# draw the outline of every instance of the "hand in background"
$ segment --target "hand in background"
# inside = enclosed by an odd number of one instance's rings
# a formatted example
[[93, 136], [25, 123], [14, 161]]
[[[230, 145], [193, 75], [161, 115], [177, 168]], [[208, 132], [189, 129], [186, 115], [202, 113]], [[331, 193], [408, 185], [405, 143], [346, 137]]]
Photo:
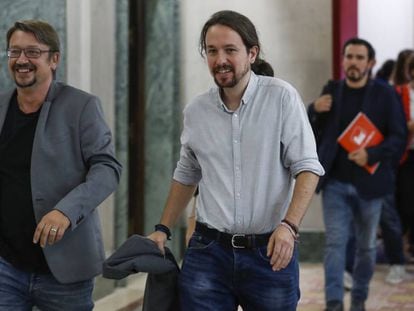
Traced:
[[314, 101], [314, 108], [317, 113], [327, 112], [331, 110], [332, 104], [332, 96], [328, 94], [324, 95], [323, 95]]
[[364, 166], [368, 163], [368, 154], [365, 148], [362, 148], [348, 154], [348, 159], [354, 162], [359, 166], [363, 167]]

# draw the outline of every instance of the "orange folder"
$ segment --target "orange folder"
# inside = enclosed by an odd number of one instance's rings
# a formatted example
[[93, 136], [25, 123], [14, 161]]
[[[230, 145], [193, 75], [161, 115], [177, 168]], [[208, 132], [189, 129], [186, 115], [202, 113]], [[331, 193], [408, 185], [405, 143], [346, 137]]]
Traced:
[[[374, 146], [382, 142], [384, 138], [382, 134], [378, 129], [371, 121], [363, 112], [359, 112], [355, 118], [351, 122], [338, 138], [337, 141], [343, 148], [349, 152], [353, 152], [354, 151], [362, 148]], [[364, 167], [370, 174], [374, 174], [378, 167], [380, 163], [378, 162], [372, 165], [365, 165]]]

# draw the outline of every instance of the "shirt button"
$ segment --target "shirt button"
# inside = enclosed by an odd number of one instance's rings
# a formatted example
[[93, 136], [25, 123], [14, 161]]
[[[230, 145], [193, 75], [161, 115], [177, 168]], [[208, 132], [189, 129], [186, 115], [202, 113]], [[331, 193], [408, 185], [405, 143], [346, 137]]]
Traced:
[[240, 193], [239, 192], [235, 195], [238, 197], [240, 197]]
[[239, 140], [234, 140], [234, 144], [235, 142], [237, 145], [238, 141]]
[[238, 116], [237, 112], [235, 115], [234, 113], [234, 117], [237, 118]]

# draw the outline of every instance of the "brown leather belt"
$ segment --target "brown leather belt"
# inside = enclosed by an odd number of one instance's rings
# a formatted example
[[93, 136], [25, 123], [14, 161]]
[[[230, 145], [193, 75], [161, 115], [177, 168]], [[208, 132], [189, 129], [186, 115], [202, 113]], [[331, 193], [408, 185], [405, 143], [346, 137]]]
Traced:
[[240, 249], [251, 249], [266, 246], [272, 233], [273, 232], [262, 234], [233, 234], [219, 231], [219, 230], [207, 227], [204, 223], [196, 222], [196, 226], [195, 231], [197, 232], [207, 239], [214, 240], [218, 242], [224, 246], [229, 248]]

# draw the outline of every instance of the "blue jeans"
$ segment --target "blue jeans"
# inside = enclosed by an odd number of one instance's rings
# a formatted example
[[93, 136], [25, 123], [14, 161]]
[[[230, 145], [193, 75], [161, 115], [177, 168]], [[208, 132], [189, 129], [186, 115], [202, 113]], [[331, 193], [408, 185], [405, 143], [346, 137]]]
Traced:
[[354, 228], [353, 224], [352, 224], [350, 229], [348, 241], [346, 247], [346, 256], [345, 269], [348, 273], [352, 274], [355, 261], [354, 258], [355, 258], [356, 246], [356, 240], [354, 232]]
[[207, 239], [195, 231], [192, 237], [185, 255], [179, 279], [181, 311], [198, 311], [237, 310], [238, 305], [242, 306], [244, 311], [262, 310], [285, 311], [295, 310], [300, 296], [299, 283], [299, 270], [296, 249], [290, 263], [285, 269], [275, 272], [271, 269], [270, 261], [266, 254], [266, 246], [254, 249], [234, 249], [224, 247], [217, 242]]
[[[387, 262], [391, 265], [404, 265], [405, 261], [403, 247], [403, 243], [402, 228], [399, 215], [395, 205], [395, 198], [394, 194], [387, 194], [383, 199], [382, 209], [380, 219], [380, 225], [385, 253]], [[352, 274], [355, 254], [355, 237], [352, 231], [348, 240], [346, 258], [346, 270]], [[377, 255], [377, 263], [379, 259]]]
[[0, 256], [0, 310], [5, 311], [30, 311], [34, 306], [43, 311], [88, 311], [93, 309], [94, 304], [92, 300], [93, 280], [86, 281], [68, 284], [61, 284], [50, 274], [37, 274], [24, 272], [15, 268]]
[[342, 301], [344, 292], [343, 285], [343, 274], [345, 267], [346, 247], [352, 228], [352, 224], [354, 225], [356, 244], [356, 248], [355, 261], [353, 269], [353, 285], [351, 295], [353, 300], [365, 301], [368, 295], [369, 283], [372, 277], [374, 271], [376, 256], [376, 234], [381, 212], [383, 198], [368, 200], [361, 199], [355, 188], [352, 184], [340, 182], [336, 180], [330, 179], [325, 186], [322, 197], [323, 203], [323, 213], [326, 232], [326, 239], [324, 265], [325, 273], [325, 295], [327, 301], [338, 300]]

